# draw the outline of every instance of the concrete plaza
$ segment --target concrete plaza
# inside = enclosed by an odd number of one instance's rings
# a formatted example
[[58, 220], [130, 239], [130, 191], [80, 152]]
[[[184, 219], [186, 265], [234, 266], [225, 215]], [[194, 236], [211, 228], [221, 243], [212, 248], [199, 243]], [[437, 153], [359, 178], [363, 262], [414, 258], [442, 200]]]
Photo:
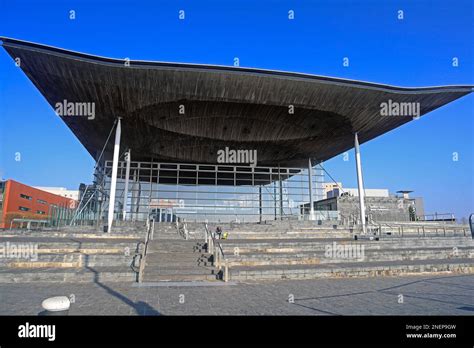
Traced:
[[215, 286], [196, 286], [192, 283], [183, 283], [178, 286], [147, 286], [137, 287], [131, 283], [42, 283], [0, 284], [0, 315], [35, 315], [42, 314], [41, 301], [48, 297], [63, 295], [73, 295], [75, 302], [70, 306], [69, 315], [474, 315], [474, 275], [427, 275], [421, 276], [333, 279], [260, 282], [229, 284], [219, 283]]

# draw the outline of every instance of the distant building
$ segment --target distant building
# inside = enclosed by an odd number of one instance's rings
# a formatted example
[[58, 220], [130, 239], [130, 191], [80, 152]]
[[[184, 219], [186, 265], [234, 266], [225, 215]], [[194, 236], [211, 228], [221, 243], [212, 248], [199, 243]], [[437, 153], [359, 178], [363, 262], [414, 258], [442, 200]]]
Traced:
[[[47, 220], [52, 218], [57, 213], [61, 212], [61, 214], [72, 211], [76, 207], [77, 201], [71, 198], [62, 196], [41, 190], [37, 188], [26, 185], [13, 180], [0, 181], [0, 228], [9, 228], [13, 219]], [[14, 223], [13, 225], [15, 228], [18, 224]]]
[[[410, 198], [409, 194], [413, 191], [397, 191], [401, 196], [391, 195], [388, 189], [364, 189], [365, 195], [364, 199], [366, 206], [368, 218], [375, 221], [412, 221], [424, 219], [424, 203], [422, 197]], [[342, 188], [342, 183], [332, 184], [325, 183], [324, 186], [327, 190], [327, 198], [314, 202], [314, 210], [322, 216], [326, 215], [322, 212], [333, 212], [338, 214], [327, 214], [327, 216], [337, 216], [342, 220], [355, 220], [359, 219], [359, 212], [358, 189], [354, 188]], [[301, 212], [305, 215], [309, 215], [309, 202], [301, 206]]]
[[[342, 189], [336, 188], [326, 193], [327, 194], [326, 198], [330, 198], [337, 197], [347, 195], [347, 196], [358, 197], [358, 189], [356, 188], [346, 188]], [[389, 193], [388, 189], [364, 189], [365, 197], [389, 197]]]
[[331, 182], [329, 183], [323, 183], [324, 192], [325, 194], [324, 198], [326, 198], [328, 197], [328, 193], [334, 190], [335, 189], [342, 188], [342, 183], [338, 182]]
[[43, 187], [35, 186], [34, 188], [47, 192], [64, 197], [70, 198], [75, 200], [79, 200], [79, 190], [68, 190], [67, 188], [61, 187]]

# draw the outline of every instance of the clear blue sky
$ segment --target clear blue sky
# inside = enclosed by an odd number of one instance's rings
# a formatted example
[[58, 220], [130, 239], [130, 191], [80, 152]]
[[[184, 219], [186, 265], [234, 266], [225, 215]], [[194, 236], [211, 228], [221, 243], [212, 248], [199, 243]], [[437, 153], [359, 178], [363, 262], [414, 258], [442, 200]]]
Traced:
[[[234, 57], [239, 57], [242, 66], [294, 71], [406, 86], [426, 86], [452, 84], [473, 84], [474, 15], [472, 1], [294, 1], [145, 1], [12, 1], [0, 0], [0, 35], [51, 45], [98, 55], [121, 58], [232, 65]], [[361, 146], [366, 188], [411, 189], [425, 198], [425, 212], [453, 212], [463, 217], [474, 211], [474, 195], [473, 178], [474, 148], [473, 94], [441, 108], [419, 119]], [[92, 177], [93, 160], [24, 74], [2, 48], [0, 52], [0, 175], [31, 185], [77, 187], [80, 182], [90, 182]], [[356, 187], [355, 168], [352, 151], [348, 163], [339, 156], [324, 163], [331, 174], [346, 187]], [[350, 67], [342, 67], [342, 57], [350, 57]], [[182, 21], [177, 18], [180, 9], [185, 10], [186, 19]], [[452, 57], [459, 57], [459, 68], [452, 67]], [[76, 10], [76, 20], [69, 20], [69, 10]], [[291, 21], [287, 18], [289, 10], [295, 10], [295, 19]], [[404, 10], [404, 20], [397, 20], [397, 10]], [[21, 152], [21, 161], [15, 162], [15, 152]], [[453, 151], [459, 154], [458, 162], [452, 160]]]

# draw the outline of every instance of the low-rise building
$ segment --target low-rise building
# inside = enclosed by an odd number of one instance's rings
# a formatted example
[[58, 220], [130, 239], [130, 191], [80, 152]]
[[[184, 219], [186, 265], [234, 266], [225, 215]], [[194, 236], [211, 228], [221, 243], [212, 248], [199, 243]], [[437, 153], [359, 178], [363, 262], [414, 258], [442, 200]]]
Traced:
[[[422, 197], [410, 198], [409, 193], [413, 191], [399, 191], [400, 195], [390, 195], [389, 189], [364, 189], [364, 200], [366, 208], [366, 217], [372, 221], [401, 221], [399, 222], [407, 221], [424, 220], [424, 206]], [[327, 198], [313, 202], [315, 212], [319, 212], [316, 216], [337, 216], [342, 220], [346, 220], [359, 221], [359, 208], [358, 189], [354, 188], [343, 188], [339, 182], [332, 190], [327, 191]], [[308, 202], [301, 207], [302, 215], [308, 215], [310, 206]], [[325, 214], [323, 212], [333, 212], [338, 214]]]
[[59, 214], [63, 217], [66, 213], [70, 213], [76, 208], [77, 200], [48, 192], [23, 184], [13, 180], [0, 181], [0, 228], [10, 228], [10, 226], [16, 227], [20, 225], [15, 221], [24, 220], [49, 220]]

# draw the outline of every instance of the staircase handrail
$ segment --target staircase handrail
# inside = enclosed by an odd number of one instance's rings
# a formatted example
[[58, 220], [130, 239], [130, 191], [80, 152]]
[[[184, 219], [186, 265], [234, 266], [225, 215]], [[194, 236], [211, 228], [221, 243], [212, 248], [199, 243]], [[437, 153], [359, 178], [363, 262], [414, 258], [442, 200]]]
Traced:
[[215, 233], [213, 234], [210, 230], [209, 232], [208, 224], [204, 222], [205, 232], [205, 239], [207, 246], [207, 251], [213, 255], [213, 263], [220, 272], [224, 265], [224, 271], [223, 278], [224, 281], [228, 281], [228, 274], [229, 276], [228, 267], [228, 262], [226, 258], [221, 244], [217, 238], [215, 238]]
[[141, 283], [143, 279], [143, 274], [145, 266], [147, 253], [149, 242], [151, 240], [153, 240], [155, 220], [153, 216], [151, 219], [149, 214], [146, 223], [146, 231], [144, 244], [143, 253], [140, 259], [139, 270], [138, 278], [138, 282]]

